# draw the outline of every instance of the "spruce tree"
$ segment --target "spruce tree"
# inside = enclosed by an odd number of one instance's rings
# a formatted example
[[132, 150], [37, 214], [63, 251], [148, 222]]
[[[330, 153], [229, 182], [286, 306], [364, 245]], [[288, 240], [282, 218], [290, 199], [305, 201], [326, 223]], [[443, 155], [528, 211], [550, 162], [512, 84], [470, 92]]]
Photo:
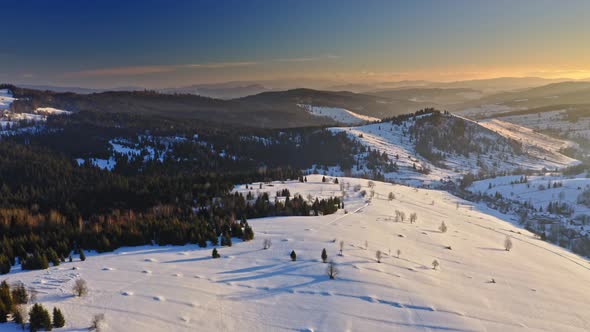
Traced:
[[27, 291], [25, 285], [21, 282], [20, 282], [15, 285], [14, 286], [11, 292], [13, 304], [17, 305], [18, 304], [25, 304], [27, 303], [29, 299]]
[[37, 303], [32, 308], [29, 314], [29, 326], [31, 332], [35, 332], [43, 329], [46, 331], [51, 331], [53, 327], [51, 323], [51, 318], [49, 312], [41, 305]]
[[7, 321], [7, 317], [9, 313], [9, 310], [7, 309], [5, 304], [1, 301], [0, 302], [0, 323], [6, 323]]
[[249, 241], [253, 239], [254, 237], [254, 233], [251, 227], [247, 224], [246, 225], [244, 228], [243, 237], [244, 242], [245, 241]]
[[326, 264], [328, 256], [327, 255], [327, 254], [325, 247], [322, 251], [321, 256], [321, 258], [324, 264], [325, 262]]
[[216, 248], [214, 248], [212, 252], [212, 258], [217, 259], [215, 258], [220, 258], [220, 254], [218, 252]]
[[[5, 309], [7, 312], [11, 312], [13, 308], [13, 302], [11, 294], [10, 287], [5, 279], [0, 285], [0, 303], [4, 304]], [[6, 317], [0, 317], [0, 321], [4, 320], [5, 322]]]
[[60, 328], [64, 326], [65, 324], [65, 319], [60, 309], [54, 307], [53, 312], [53, 326], [57, 328]]
[[79, 251], [79, 256], [81, 261], [85, 261], [86, 259], [86, 257], [84, 252], [81, 248]]
[[296, 261], [296, 257], [297, 257], [295, 252], [293, 249], [290, 255], [292, 261]]

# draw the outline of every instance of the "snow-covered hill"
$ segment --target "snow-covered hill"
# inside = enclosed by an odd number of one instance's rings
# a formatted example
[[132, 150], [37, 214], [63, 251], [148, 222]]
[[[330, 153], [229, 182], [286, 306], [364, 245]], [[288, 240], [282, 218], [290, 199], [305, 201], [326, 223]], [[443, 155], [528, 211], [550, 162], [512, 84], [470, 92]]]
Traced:
[[[560, 154], [559, 149], [573, 146], [573, 143], [548, 137], [523, 127], [495, 120], [482, 123], [447, 114], [442, 116], [442, 121], [436, 124], [417, 124], [416, 119], [430, 116], [426, 114], [400, 122], [385, 122], [352, 127], [342, 127], [330, 128], [334, 132], [346, 132], [350, 138], [357, 140], [371, 150], [386, 154], [399, 169], [393, 172], [384, 172], [384, 179], [413, 185], [436, 184], [442, 180], [457, 179], [467, 173], [484, 173], [491, 174], [516, 171], [520, 169], [536, 170], [549, 169], [554, 170], [579, 164], [579, 161]], [[440, 159], [435, 163], [432, 158], [428, 158], [418, 150], [415, 135], [416, 131], [427, 134], [435, 133], [439, 136], [429, 143], [428, 149]], [[369, 172], [365, 167], [352, 169], [352, 174], [364, 174]], [[444, 149], [437, 148], [437, 145], [448, 147]]]
[[[38, 300], [51, 308], [55, 305], [63, 309], [69, 331], [86, 330], [94, 314], [105, 313], [108, 331], [270, 331], [521, 331], [588, 331], [590, 327], [590, 262], [565, 250], [542, 241], [481, 206], [473, 206], [446, 193], [378, 182], [372, 187], [366, 179], [339, 178], [340, 184], [322, 183], [321, 176], [309, 175], [307, 183], [291, 182], [237, 186], [236, 190], [273, 193], [282, 188], [311, 197], [344, 193], [346, 215], [342, 209], [335, 215], [312, 217], [275, 217], [249, 221], [255, 231], [255, 240], [219, 249], [222, 259], [211, 259], [211, 248], [201, 249], [194, 245], [181, 246], [124, 248], [112, 253], [89, 256], [85, 262], [76, 261], [41, 271], [20, 272], [16, 269], [6, 276], [12, 283], [21, 280], [39, 291]], [[87, 279], [90, 290], [88, 297], [76, 298], [69, 293], [76, 278]], [[334, 281], [326, 276], [326, 265], [320, 261], [321, 248], [326, 248], [330, 260], [334, 261], [339, 273]], [[408, 214], [417, 213], [417, 223], [395, 221], [395, 210]], [[506, 252], [503, 246], [506, 236], [511, 236], [514, 248]], [[4, 330], [21, 331], [14, 324], [1, 325]], [[273, 242], [269, 250], [262, 250], [262, 242], [269, 239]], [[381, 264], [374, 259], [377, 249], [384, 253]], [[288, 256], [292, 249], [297, 252], [297, 262], [292, 262]], [[448, 227], [446, 234], [438, 230], [442, 220]], [[343, 256], [338, 256], [340, 240], [344, 242]], [[435, 259], [441, 264], [435, 271], [431, 266]], [[387, 199], [391, 191], [396, 199]]]
[[302, 108], [311, 114], [320, 117], [327, 117], [337, 122], [348, 125], [355, 125], [364, 124], [370, 122], [379, 121], [379, 119], [374, 117], [367, 116], [356, 113], [343, 108], [333, 107], [318, 106], [308, 105], [299, 104], [298, 106]]
[[5, 110], [7, 110], [14, 101], [15, 99], [12, 94], [8, 89], [0, 89], [0, 111]]

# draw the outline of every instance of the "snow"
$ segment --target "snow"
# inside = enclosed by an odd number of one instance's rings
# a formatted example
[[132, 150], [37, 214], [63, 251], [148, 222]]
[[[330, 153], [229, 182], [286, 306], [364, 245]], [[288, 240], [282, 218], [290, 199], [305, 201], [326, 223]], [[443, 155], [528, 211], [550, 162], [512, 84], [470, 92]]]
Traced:
[[317, 116], [322, 117], [326, 117], [330, 118], [335, 121], [348, 125], [354, 125], [363, 124], [368, 122], [372, 122], [379, 121], [380, 119], [373, 117], [362, 115], [343, 108], [333, 107], [319, 106], [300, 104], [297, 105], [304, 109], [311, 114]]
[[12, 92], [6, 89], [0, 89], [0, 111], [9, 109], [10, 105], [17, 99], [13, 97]]
[[[197, 330], [292, 331], [497, 331], [588, 331], [590, 327], [590, 262], [563, 249], [536, 239], [528, 232], [513, 226], [507, 217], [480, 206], [473, 206], [444, 192], [375, 182], [375, 198], [368, 201], [352, 189], [356, 184], [369, 191], [367, 179], [338, 178], [345, 189], [347, 215], [341, 210], [333, 215], [313, 217], [278, 217], [249, 220], [255, 231], [255, 240], [245, 243], [235, 240], [233, 246], [219, 248], [222, 259], [210, 259], [211, 249], [194, 246], [148, 246], [120, 249], [112, 253], [99, 254], [88, 253], [86, 262], [75, 261], [42, 271], [15, 271], [6, 276], [11, 282], [22, 281], [40, 291], [37, 299], [47, 307], [59, 306], [65, 314], [67, 331], [86, 331], [94, 314], [104, 313], [108, 331], [193, 331]], [[290, 188], [291, 193], [300, 192], [321, 196], [340, 192], [340, 185], [321, 182], [321, 175], [307, 175], [308, 183], [293, 182], [264, 184], [262, 191], [273, 193], [282, 186]], [[326, 265], [319, 260], [323, 247], [341, 272], [335, 280], [329, 280], [325, 273]], [[81, 298], [72, 297], [70, 290], [75, 280], [81, 277], [88, 281], [89, 295]], [[395, 210], [419, 214], [417, 223], [394, 222], [392, 216]], [[508, 234], [515, 246], [509, 253], [503, 249], [503, 241]], [[15, 324], [1, 325], [4, 331], [21, 331]], [[267, 250], [261, 250], [263, 239], [272, 239], [272, 247]], [[384, 251], [382, 263], [375, 262], [375, 250]], [[343, 256], [337, 256], [339, 240], [345, 243]], [[297, 252], [297, 262], [291, 262], [288, 255], [292, 249]], [[443, 220], [449, 230], [443, 234], [437, 230]], [[441, 266], [435, 271], [430, 265], [435, 258]], [[390, 191], [397, 197], [392, 201], [385, 199]], [[395, 258], [398, 248], [401, 252], [400, 258]], [[245, 184], [235, 188], [245, 191]]]
[[[112, 157], [108, 159], [94, 158], [88, 158], [87, 160], [91, 162], [92, 164], [93, 165], [101, 169], [106, 170], [112, 171], [116, 165], [116, 160]], [[79, 166], [83, 165], [86, 161], [85, 159], [81, 158], [76, 158], [75, 160]]]
[[50, 115], [71, 115], [72, 113], [73, 112], [58, 109], [50, 107], [41, 107], [43, 108], [38, 108], [33, 112], [37, 114]]

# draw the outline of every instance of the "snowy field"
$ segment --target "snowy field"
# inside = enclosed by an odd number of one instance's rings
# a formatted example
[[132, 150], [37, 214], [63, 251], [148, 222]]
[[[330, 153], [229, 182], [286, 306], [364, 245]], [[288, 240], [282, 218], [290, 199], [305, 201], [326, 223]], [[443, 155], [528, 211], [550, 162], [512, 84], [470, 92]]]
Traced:
[[323, 117], [327, 117], [333, 120], [346, 125], [356, 125], [363, 124], [369, 122], [379, 121], [380, 119], [372, 117], [359, 114], [342, 108], [332, 107], [319, 106], [307, 105], [299, 104], [298, 106], [304, 109], [311, 114], [316, 116]]
[[586, 117], [582, 117], [574, 121], [569, 121], [567, 115], [567, 109], [553, 111], [540, 113], [508, 116], [501, 117], [500, 120], [520, 125], [536, 130], [551, 130], [572, 139], [581, 138], [590, 139], [590, 113]]
[[[39, 291], [39, 301], [48, 307], [58, 306], [65, 312], [67, 331], [86, 331], [94, 314], [105, 313], [108, 331], [463, 331], [590, 331], [590, 262], [563, 249], [536, 239], [530, 234], [482, 207], [468, 205], [447, 193], [376, 182], [374, 199], [366, 201], [354, 187], [360, 185], [369, 193], [368, 180], [339, 178], [345, 193], [345, 209], [333, 215], [314, 217], [281, 217], [250, 220], [255, 232], [255, 240], [245, 243], [234, 241], [234, 246], [220, 248], [221, 259], [210, 259], [211, 248], [202, 249], [194, 245], [179, 246], [123, 248], [111, 253], [96, 255], [90, 254], [85, 262], [76, 261], [41, 271], [20, 272], [16, 269], [5, 277], [14, 282], [21, 280]], [[308, 176], [308, 183], [289, 182], [247, 186], [272, 194], [285, 186], [293, 194], [325, 196], [340, 193], [340, 185], [321, 182], [321, 176]], [[322, 247], [340, 270], [335, 280], [330, 280], [320, 259]], [[84, 278], [89, 284], [89, 295], [82, 298], [72, 297], [70, 290], [76, 278]], [[394, 210], [418, 214], [417, 223], [394, 222]], [[506, 235], [511, 236], [514, 247], [509, 253], [502, 248]], [[11, 323], [2, 325], [3, 331], [21, 331]], [[264, 239], [272, 240], [271, 249], [261, 250]], [[381, 264], [375, 261], [376, 249], [384, 252]], [[297, 262], [291, 262], [288, 255], [292, 249], [297, 252]], [[438, 230], [442, 220], [449, 230], [445, 234]], [[343, 256], [338, 256], [338, 244], [344, 240]], [[432, 263], [436, 259], [441, 265], [433, 271]], [[393, 201], [386, 199], [390, 191], [396, 195]], [[249, 190], [243, 184], [235, 189], [241, 191]]]

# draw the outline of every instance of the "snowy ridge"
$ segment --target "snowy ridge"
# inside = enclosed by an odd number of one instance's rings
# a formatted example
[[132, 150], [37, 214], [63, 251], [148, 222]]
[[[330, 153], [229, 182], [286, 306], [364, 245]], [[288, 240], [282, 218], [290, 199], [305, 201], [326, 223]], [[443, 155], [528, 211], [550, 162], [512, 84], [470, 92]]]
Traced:
[[[527, 232], [514, 226], [502, 215], [490, 215], [490, 211], [457, 199], [448, 193], [375, 182], [373, 199], [363, 198], [359, 192], [372, 190], [367, 179], [338, 178], [344, 190], [346, 215], [341, 209], [336, 215], [313, 217], [278, 217], [249, 220], [256, 233], [253, 241], [219, 249], [222, 259], [210, 259], [211, 248], [202, 249], [194, 245], [178, 246], [122, 248], [113, 253], [97, 255], [90, 253], [85, 262], [64, 263], [45, 271], [11, 272], [7, 277], [13, 282], [20, 280], [39, 290], [39, 301], [48, 306], [58, 305], [64, 311], [69, 331], [87, 330], [92, 315], [104, 312], [108, 331], [155, 331], [234, 330], [257, 331], [515, 331], [587, 331], [589, 327], [590, 262], [565, 250], [537, 239]], [[307, 183], [289, 182], [264, 184], [260, 192], [273, 193], [281, 187], [314, 195], [332, 194], [341, 191], [340, 185], [321, 182], [321, 176], [309, 175]], [[340, 272], [335, 280], [329, 280], [319, 256], [324, 247]], [[74, 298], [69, 294], [73, 283], [78, 276], [87, 280], [90, 290], [88, 297]], [[418, 214], [417, 223], [395, 222], [394, 210]], [[504, 238], [512, 236], [513, 248], [510, 252], [503, 250]], [[16, 325], [10, 323], [2, 327], [8, 331], [21, 331]], [[261, 250], [264, 239], [272, 240], [271, 249]], [[297, 252], [297, 262], [291, 262], [288, 255], [292, 249]], [[376, 249], [384, 253], [380, 264], [375, 259]], [[445, 234], [438, 230], [442, 220], [449, 230]], [[338, 256], [339, 240], [344, 242], [343, 256]], [[433, 271], [432, 260], [437, 260], [441, 265]], [[390, 191], [396, 196], [391, 202], [387, 198]], [[261, 188], [258, 183], [248, 187]]]
[[373, 122], [381, 120], [376, 118], [355, 113], [346, 109], [334, 107], [319, 106], [300, 104], [297, 105], [304, 109], [311, 114], [316, 116], [323, 117], [327, 117], [333, 120], [343, 124], [350, 125], [356, 125], [363, 124], [369, 122]]
[[13, 97], [12, 92], [6, 89], [0, 89], [0, 111], [9, 109], [11, 104], [17, 99]]

